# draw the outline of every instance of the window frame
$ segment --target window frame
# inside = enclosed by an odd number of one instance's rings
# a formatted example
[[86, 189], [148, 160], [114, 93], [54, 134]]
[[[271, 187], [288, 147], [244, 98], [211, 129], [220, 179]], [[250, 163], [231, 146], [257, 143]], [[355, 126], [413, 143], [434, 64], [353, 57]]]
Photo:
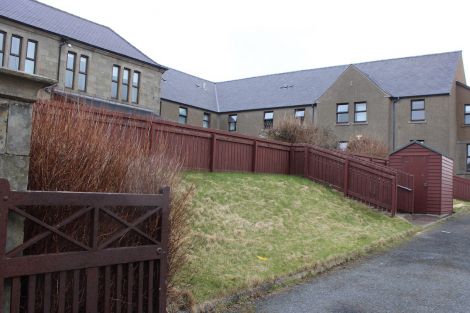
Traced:
[[[72, 89], [74, 89], [75, 84], [75, 80], [76, 64], [77, 53], [72, 51], [67, 51], [66, 58], [65, 71], [66, 75], [65, 77], [64, 84], [65, 88]], [[67, 72], [71, 72], [72, 74], [72, 84], [71, 86], [67, 86]], [[72, 69], [69, 69], [68, 66], [68, 60], [69, 55], [73, 55], [73, 64]]]
[[[186, 125], [188, 120], [188, 113], [189, 115], [188, 109], [189, 108], [185, 107], [180, 106], [178, 110], [178, 123], [184, 125]], [[181, 114], [182, 110], [184, 110], [185, 114]], [[181, 122], [181, 119], [184, 119], [184, 122]]]
[[[294, 118], [300, 120], [301, 123], [303, 123], [305, 118], [305, 110], [306, 112], [305, 108], [300, 108], [302, 109], [294, 109]], [[303, 115], [301, 117], [297, 117], [297, 112], [303, 112]]]
[[[28, 38], [26, 47], [25, 60], [24, 70], [26, 73], [26, 62], [29, 61], [33, 62], [33, 72], [28, 74], [36, 74], [37, 68], [37, 61], [38, 45], [38, 41], [30, 39], [29, 40]], [[29, 43], [35, 43], [34, 58], [32, 59], [28, 57]]]
[[[354, 123], [358, 123], [359, 124], [364, 123], [368, 123], [368, 116], [367, 107], [367, 103], [366, 101], [362, 101], [360, 102], [354, 102]], [[357, 114], [359, 113], [365, 113], [365, 121], [358, 121], [357, 118]], [[359, 110], [357, 109], [357, 105], [359, 105], [360, 104], [365, 104], [365, 110]]]
[[[18, 35], [12, 34], [10, 40], [10, 48], [9, 57], [8, 68], [13, 70], [20, 71], [21, 69], [21, 57], [22, 53], [23, 37], [22, 37]], [[18, 54], [16, 54], [12, 53], [13, 41], [14, 37], [15, 38], [19, 39], [19, 49]], [[10, 67], [10, 61], [11, 57], [19, 58], [18, 59], [18, 68], [16, 69]]]
[[[413, 122], [422, 122], [426, 121], [426, 110], [425, 99], [412, 99], [410, 102], [410, 121]], [[424, 118], [422, 119], [413, 119], [413, 112], [417, 112], [418, 111], [423, 111], [424, 113]], [[413, 108], [413, 104], [418, 101], [422, 101], [423, 105], [423, 109], [415, 109]]]
[[[345, 124], [349, 124], [349, 103], [337, 103], [336, 108], [336, 124], [345, 125]], [[338, 118], [341, 115], [343, 115], [346, 114], [348, 118], [347, 117], [347, 121], [343, 122], [340, 122]], [[340, 112], [338, 111], [340, 106], [347, 106], [347, 111], [343, 112]]]
[[[203, 115], [203, 120], [202, 127], [205, 128], [210, 128], [211, 120], [211, 114], [207, 112], [204, 112]], [[206, 118], [207, 116], [207, 120]]]
[[[119, 94], [120, 88], [120, 84], [121, 70], [121, 66], [114, 64], [113, 64], [112, 68], [111, 87], [111, 98], [114, 99], [118, 100], [119, 98], [120, 92]], [[114, 77], [114, 71], [115, 67], [117, 70], [117, 77], [115, 81]], [[113, 86], [114, 82], [116, 85], [116, 92], [114, 96], [113, 92]]]
[[0, 54], [2, 54], [2, 58], [0, 64], [1, 67], [3, 67], [5, 62], [5, 52], [6, 40], [7, 36], [6, 32], [2, 31], [0, 31], [0, 34], [3, 35], [3, 41], [1, 41], [2, 46], [1, 44]]
[[[231, 132], [236, 132], [237, 130], [238, 114], [229, 114], [228, 117], [228, 131]], [[231, 121], [231, 117], [232, 118], [235, 117], [234, 122]], [[231, 125], [232, 126], [233, 124], [233, 129], [232, 129]]]
[[470, 172], [470, 154], [469, 152], [470, 148], [470, 144], [466, 144], [466, 172]]
[[[130, 81], [132, 74], [132, 73], [131, 69], [125, 67], [122, 69], [121, 82], [121, 93], [120, 97], [121, 101], [129, 102]], [[125, 83], [124, 77], [124, 73], [128, 72], [126, 73], [128, 73], [127, 83]], [[126, 90], [127, 90], [126, 94], [126, 98], [123, 97], [123, 91]]]
[[468, 114], [466, 108], [468, 107], [470, 108], [470, 104], [464, 104], [464, 125], [469, 125], [470, 127], [470, 120], [468, 124], [466, 121], [466, 117], [469, 116], [470, 118], [470, 110], [469, 110]]
[[[86, 92], [87, 90], [87, 81], [88, 75], [89, 61], [89, 57], [86, 55], [80, 55], [79, 61], [78, 72], [79, 77], [78, 80], [78, 90], [81, 91]], [[80, 75], [83, 75], [85, 80], [85, 84], [83, 89], [80, 88]], [[82, 58], [86, 60], [85, 66], [85, 70], [83, 73], [81, 70], [81, 60]]]
[[[141, 72], [139, 71], [133, 71], [132, 75], [131, 88], [131, 103], [136, 104], [138, 104], [140, 99], [140, 92], [141, 76]], [[137, 85], [134, 85], [134, 75], [136, 75], [138, 76], [138, 80]], [[134, 102], [134, 100], [134, 91], [136, 91], [136, 97]]]
[[[263, 116], [263, 125], [264, 129], [272, 129], [274, 125], [274, 111], [264, 111]], [[270, 118], [266, 118], [266, 114], [272, 114], [272, 117]]]

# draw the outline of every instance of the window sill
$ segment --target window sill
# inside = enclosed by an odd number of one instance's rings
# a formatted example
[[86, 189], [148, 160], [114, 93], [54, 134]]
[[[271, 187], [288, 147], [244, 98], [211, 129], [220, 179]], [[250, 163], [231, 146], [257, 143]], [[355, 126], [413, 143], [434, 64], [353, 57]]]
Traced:
[[334, 125], [339, 126], [349, 126], [352, 124], [350, 123], [337, 123]]
[[368, 125], [368, 122], [356, 122], [354, 123], [352, 124], [354, 125]]
[[427, 122], [427, 120], [422, 120], [424, 121], [410, 121], [407, 123], [412, 124], [426, 124]]

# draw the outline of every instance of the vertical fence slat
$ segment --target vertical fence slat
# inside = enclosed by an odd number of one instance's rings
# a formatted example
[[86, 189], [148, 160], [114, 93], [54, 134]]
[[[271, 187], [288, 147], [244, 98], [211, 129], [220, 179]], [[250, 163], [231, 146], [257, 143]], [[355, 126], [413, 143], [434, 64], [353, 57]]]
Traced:
[[98, 283], [99, 279], [98, 268], [87, 268], [86, 271], [86, 312], [97, 312], [98, 308]]
[[133, 290], [134, 276], [134, 272], [133, 263], [129, 263], [128, 266], [127, 286], [128, 287], [127, 292], [127, 313], [132, 313], [133, 309]]
[[58, 308], [58, 312], [60, 313], [64, 313], [65, 311], [65, 304], [66, 280], [67, 274], [65, 271], [61, 271], [59, 275], [59, 289]]
[[36, 292], [36, 275], [32, 275], [28, 277], [28, 287], [27, 306], [27, 312], [29, 313], [33, 313], [35, 312]]
[[147, 308], [148, 313], [153, 313], [153, 307], [154, 287], [153, 285], [154, 281], [154, 261], [149, 261], [148, 264], [148, 310]]
[[122, 264], [118, 264], [117, 267], [117, 272], [116, 276], [117, 278], [116, 297], [116, 313], [121, 313], [122, 307], [122, 302], [123, 304], [122, 297], [122, 285], [123, 273]]
[[72, 308], [72, 312], [74, 313], [78, 313], [80, 308], [79, 291], [80, 293], [80, 270], [74, 270], [73, 275], [73, 289]]
[[43, 298], [44, 304], [44, 308], [43, 306], [44, 311], [42, 312], [46, 313], [50, 313], [51, 309], [51, 273], [46, 273], [44, 276], [44, 300]]
[[143, 262], [139, 262], [138, 275], [139, 275], [138, 280], [138, 312], [143, 312], [143, 280], [144, 270], [144, 266]]
[[111, 311], [111, 307], [110, 309], [111, 303], [111, 267], [106, 265], [105, 269], [104, 286], [104, 313], [110, 313]]
[[21, 282], [19, 277], [16, 277], [12, 279], [11, 295], [10, 310], [11, 313], [19, 313], [20, 311], [21, 288]]

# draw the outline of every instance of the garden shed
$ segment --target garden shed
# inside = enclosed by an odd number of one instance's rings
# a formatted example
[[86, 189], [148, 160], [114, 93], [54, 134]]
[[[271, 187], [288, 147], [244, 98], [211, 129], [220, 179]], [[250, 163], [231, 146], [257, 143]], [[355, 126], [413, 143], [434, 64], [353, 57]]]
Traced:
[[409, 144], [395, 151], [390, 155], [389, 162], [389, 166], [413, 175], [414, 177], [414, 200], [413, 211], [409, 213], [445, 215], [453, 213], [453, 160], [445, 156], [441, 153], [433, 149], [418, 141], [414, 141]]

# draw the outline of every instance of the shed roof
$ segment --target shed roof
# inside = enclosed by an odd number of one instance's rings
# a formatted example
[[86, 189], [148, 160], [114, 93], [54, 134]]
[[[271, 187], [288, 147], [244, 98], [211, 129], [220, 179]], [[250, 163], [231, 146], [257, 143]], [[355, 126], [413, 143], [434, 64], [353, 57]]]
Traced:
[[[220, 112], [240, 111], [314, 104], [321, 96], [338, 78], [350, 65], [337, 66], [261, 76], [215, 83], [170, 68], [164, 75], [162, 85], [162, 98]], [[461, 58], [461, 51], [368, 62], [353, 64], [380, 88], [393, 97], [404, 97], [449, 94], [455, 81], [456, 70]], [[205, 82], [213, 87], [213, 99], [208, 99], [211, 93], [196, 86], [201, 82]]]
[[442, 156], [452, 160], [453, 159], [435, 149], [425, 144], [418, 141], [413, 141], [395, 150], [389, 155], [391, 156], [413, 145], [418, 145], [424, 148]]
[[0, 0], [0, 17], [5, 18], [61, 36], [68, 38], [111, 52], [134, 59], [159, 68], [165, 69], [167, 68], [157, 63], [150, 58], [115, 32], [110, 28], [85, 19], [50, 6], [34, 0]]

